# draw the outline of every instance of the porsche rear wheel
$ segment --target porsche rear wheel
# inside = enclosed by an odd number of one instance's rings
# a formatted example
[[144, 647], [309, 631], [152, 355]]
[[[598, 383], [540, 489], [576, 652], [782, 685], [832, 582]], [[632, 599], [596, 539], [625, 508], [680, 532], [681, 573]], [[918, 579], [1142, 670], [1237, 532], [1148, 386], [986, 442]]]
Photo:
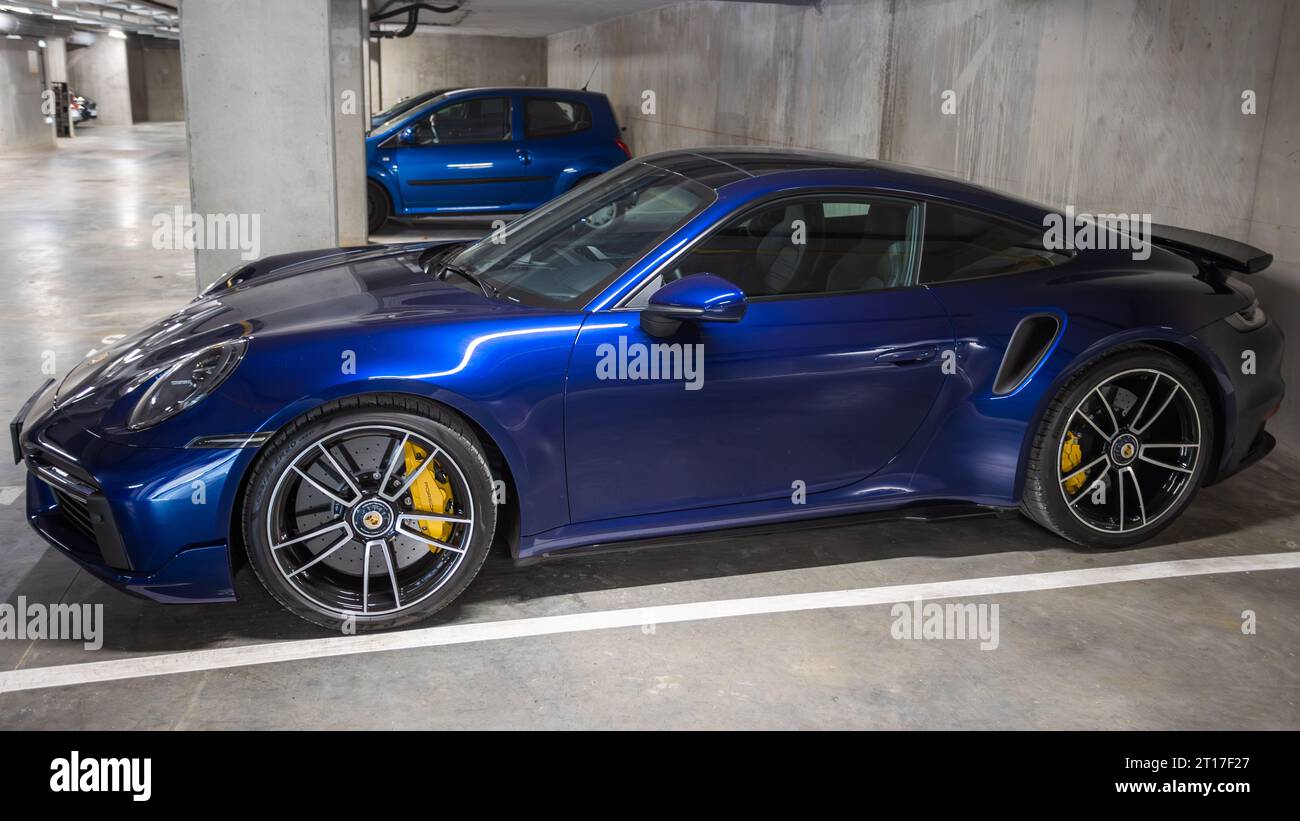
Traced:
[[245, 498], [244, 529], [251, 563], [260, 581], [276, 599], [295, 614], [322, 626], [360, 631], [390, 628], [425, 618], [453, 601], [475, 577], [490, 549], [496, 523], [491, 476], [478, 441], [463, 422], [441, 407], [413, 398], [369, 397], [335, 404], [301, 419], [276, 437], [258, 463]]
[[1124, 547], [1148, 539], [1172, 522], [1190, 502], [1203, 480], [1214, 451], [1214, 420], [1210, 401], [1198, 376], [1179, 360], [1156, 349], [1136, 348], [1101, 361], [1070, 382], [1055, 399], [1042, 420], [1031, 451], [1021, 508], [1034, 520], [1075, 543], [1102, 548]]

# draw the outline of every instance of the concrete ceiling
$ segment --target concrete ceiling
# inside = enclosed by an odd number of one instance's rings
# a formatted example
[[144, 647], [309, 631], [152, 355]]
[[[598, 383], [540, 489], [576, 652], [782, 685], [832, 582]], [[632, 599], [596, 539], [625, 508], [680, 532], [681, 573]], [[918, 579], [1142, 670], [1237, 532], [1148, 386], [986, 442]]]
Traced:
[[120, 37], [125, 31], [172, 39], [179, 38], [179, 19], [175, 6], [155, 0], [44, 0], [0, 0], [0, 14], [19, 35], [46, 36], [69, 36], [75, 31], [98, 35], [109, 33]]
[[[539, 37], [589, 25], [633, 13], [672, 4], [674, 0], [460, 0], [458, 10], [450, 14], [441, 14], [425, 11], [420, 14], [419, 33], [453, 33], [525, 37]], [[379, 0], [372, 3], [371, 10], [397, 8], [407, 5], [406, 0]], [[384, 28], [400, 29], [406, 20], [405, 15], [384, 21]], [[457, 0], [424, 0], [434, 5], [452, 6], [457, 4]]]

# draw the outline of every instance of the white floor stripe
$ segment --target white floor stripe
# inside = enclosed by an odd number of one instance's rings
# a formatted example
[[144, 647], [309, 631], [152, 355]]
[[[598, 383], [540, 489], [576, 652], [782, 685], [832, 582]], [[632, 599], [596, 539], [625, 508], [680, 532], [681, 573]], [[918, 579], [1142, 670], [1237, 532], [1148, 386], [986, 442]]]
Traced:
[[68, 665], [0, 672], [0, 693], [310, 659], [657, 624], [718, 619], [740, 616], [877, 605], [924, 599], [974, 597], [1224, 573], [1300, 569], [1300, 552], [1183, 560], [904, 585], [675, 604], [524, 619], [439, 626], [401, 632], [281, 642], [192, 651]]

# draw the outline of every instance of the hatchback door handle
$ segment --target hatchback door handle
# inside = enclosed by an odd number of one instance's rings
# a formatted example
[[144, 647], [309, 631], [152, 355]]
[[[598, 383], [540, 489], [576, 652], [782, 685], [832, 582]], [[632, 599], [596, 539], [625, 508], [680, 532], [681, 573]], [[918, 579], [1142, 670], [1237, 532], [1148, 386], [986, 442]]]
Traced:
[[927, 361], [935, 356], [937, 349], [933, 346], [910, 348], [888, 351], [877, 356], [875, 361], [899, 365]]
[[523, 149], [517, 149], [517, 157], [520, 163], [526, 165], [530, 164], [533, 159], [531, 152]]

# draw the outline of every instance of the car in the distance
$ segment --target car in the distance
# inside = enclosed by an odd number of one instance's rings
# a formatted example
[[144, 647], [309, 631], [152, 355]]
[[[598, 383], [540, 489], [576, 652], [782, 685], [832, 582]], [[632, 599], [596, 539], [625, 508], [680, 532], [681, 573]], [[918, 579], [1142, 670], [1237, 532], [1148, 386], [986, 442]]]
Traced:
[[69, 106], [70, 116], [71, 121], [75, 123], [82, 122], [89, 120], [97, 119], [97, 106], [96, 102], [80, 95], [74, 95], [71, 99]]
[[529, 88], [478, 88], [447, 91], [378, 124], [366, 138], [368, 227], [373, 234], [391, 217], [461, 216], [523, 213], [626, 161], [631, 157], [609, 101], [602, 93], [567, 89]]

